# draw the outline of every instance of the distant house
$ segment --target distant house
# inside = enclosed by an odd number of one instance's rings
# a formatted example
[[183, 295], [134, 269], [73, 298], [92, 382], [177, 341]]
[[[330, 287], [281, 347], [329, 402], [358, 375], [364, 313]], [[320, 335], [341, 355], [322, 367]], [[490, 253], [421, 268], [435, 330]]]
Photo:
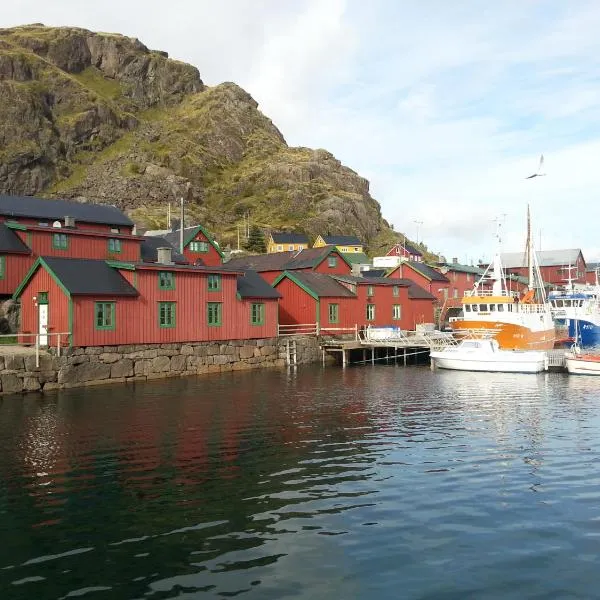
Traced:
[[404, 261], [397, 266], [388, 271], [387, 277], [394, 279], [400, 279], [405, 278], [414, 282], [419, 286], [434, 296], [439, 303], [443, 303], [447, 296], [450, 283], [446, 276], [423, 262], [408, 261]]
[[394, 244], [387, 253], [386, 256], [395, 256], [400, 257], [406, 259], [410, 261], [419, 262], [423, 262], [423, 256], [421, 252], [416, 247], [409, 243], [405, 241], [406, 242]]
[[[561, 249], [559, 250], [537, 251], [536, 254], [543, 281], [556, 287], [565, 285], [570, 278], [573, 283], [586, 283], [586, 264], [580, 249]], [[528, 268], [525, 252], [514, 252], [512, 253], [502, 253], [501, 258], [505, 272], [524, 277], [528, 277]]]
[[337, 250], [342, 253], [364, 253], [364, 246], [357, 236], [342, 235], [322, 236], [319, 235], [316, 239], [313, 245], [313, 248], [317, 248], [329, 245], [336, 247]]
[[476, 282], [480, 279], [484, 272], [481, 268], [470, 265], [459, 264], [456, 258], [450, 263], [438, 263], [435, 269], [448, 279], [449, 283], [445, 295], [444, 300], [454, 300], [460, 303], [460, 299], [464, 297], [466, 291], [472, 290]]
[[226, 263], [227, 268], [244, 270], [249, 269], [257, 271], [267, 282], [271, 283], [285, 271], [312, 271], [325, 274], [350, 274], [353, 266], [344, 255], [330, 245], [318, 248], [305, 249], [300, 251], [285, 252], [237, 257], [232, 259]]
[[600, 279], [600, 262], [594, 262], [592, 263], [587, 263], [586, 270], [586, 274], [585, 278], [587, 284], [591, 285], [595, 285], [598, 283], [597, 279]]
[[271, 253], [287, 251], [296, 251], [305, 249], [309, 247], [309, 240], [307, 235], [298, 233], [272, 232], [268, 235], [267, 244], [267, 253]]
[[[191, 264], [199, 264], [207, 266], [218, 266], [223, 264], [223, 254], [217, 243], [204, 227], [200, 225], [193, 226], [184, 228], [183, 233], [183, 251], [182, 253]], [[177, 252], [181, 252], [181, 230], [177, 229], [163, 235], [163, 236]]]

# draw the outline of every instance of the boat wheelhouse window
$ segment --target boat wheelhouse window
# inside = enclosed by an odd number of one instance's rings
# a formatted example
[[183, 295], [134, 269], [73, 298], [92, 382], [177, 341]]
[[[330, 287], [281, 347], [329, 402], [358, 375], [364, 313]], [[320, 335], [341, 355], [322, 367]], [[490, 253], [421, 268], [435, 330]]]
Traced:
[[504, 312], [505, 308], [505, 305], [503, 304], [498, 304], [497, 307], [497, 311], [500, 312]]
[[464, 308], [465, 312], [471, 312], [471, 306], [469, 305], [465, 305]]
[[486, 304], [480, 304], [479, 307], [479, 311], [483, 312], [487, 312], [488, 310], [488, 305]]
[[471, 310], [474, 312], [478, 312], [478, 305], [474, 304], [472, 305], [471, 306]]
[[490, 304], [489, 307], [490, 312], [492, 312], [496, 311], [496, 304]]
[[479, 342], [475, 341], [465, 341], [462, 343], [462, 347], [465, 348], [479, 348], [480, 346]]

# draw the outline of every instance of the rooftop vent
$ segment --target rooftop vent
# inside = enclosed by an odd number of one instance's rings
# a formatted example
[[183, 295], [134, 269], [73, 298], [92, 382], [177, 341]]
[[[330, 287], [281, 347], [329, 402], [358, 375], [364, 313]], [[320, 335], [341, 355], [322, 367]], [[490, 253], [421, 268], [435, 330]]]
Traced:
[[70, 216], [65, 216], [64, 220], [65, 226], [65, 227], [74, 228], [75, 226], [75, 218]]
[[158, 247], [157, 250], [157, 262], [161, 264], [169, 265], [173, 264], [172, 259], [172, 247]]

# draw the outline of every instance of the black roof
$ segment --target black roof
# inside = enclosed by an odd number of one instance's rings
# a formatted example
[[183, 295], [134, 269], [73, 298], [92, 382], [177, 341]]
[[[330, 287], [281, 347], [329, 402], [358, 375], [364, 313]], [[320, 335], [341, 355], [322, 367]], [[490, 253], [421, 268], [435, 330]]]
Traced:
[[7, 253], [22, 253], [31, 254], [31, 250], [25, 245], [15, 232], [2, 223], [0, 223], [0, 252]]
[[432, 281], [437, 281], [446, 283], [450, 282], [448, 278], [437, 270], [422, 262], [414, 261], [407, 261], [402, 264], [406, 264], [422, 275]]
[[405, 280], [394, 279], [385, 277], [366, 277], [346, 275], [332, 275], [336, 280], [359, 285], [374, 285], [396, 286], [396, 285], [405, 287], [408, 285], [402, 282]]
[[302, 249], [301, 251], [294, 251], [280, 252], [248, 256], [234, 258], [226, 263], [228, 267], [242, 269], [251, 269], [259, 272], [264, 271], [292, 270], [313, 268], [319, 264], [324, 258], [332, 252], [333, 246], [322, 246], [324, 247]]
[[137, 296], [138, 292], [118, 271], [111, 267], [103, 260], [68, 258], [48, 256], [42, 258], [61, 283], [73, 295], [133, 296]]
[[329, 245], [340, 245], [344, 246], [351, 245], [357, 245], [361, 246], [363, 245], [357, 236], [349, 235], [329, 235], [325, 236], [321, 236], [325, 243]]
[[422, 256], [422, 252], [417, 248], [411, 244], [406, 242], [405, 243], [401, 245], [405, 248], [406, 252], [412, 255], [418, 256]]
[[264, 280], [259, 274], [251, 270], [246, 270], [243, 276], [239, 276], [237, 280], [237, 291], [241, 298], [278, 298], [282, 295]]
[[362, 271], [362, 273], [363, 277], [370, 278], [374, 278], [385, 277], [386, 273], [387, 273], [387, 269], [368, 269], [370, 270], [366, 270]]
[[419, 299], [436, 300], [435, 296], [430, 293], [426, 290], [411, 280], [403, 278], [394, 280], [398, 282], [402, 282], [409, 285], [408, 296], [411, 299]]
[[295, 279], [319, 297], [355, 297], [355, 294], [348, 289], [331, 276], [326, 274], [322, 274], [313, 272], [300, 272], [290, 273]]
[[181, 264], [187, 264], [187, 259], [173, 248], [169, 242], [164, 237], [152, 236], [144, 236], [141, 246], [141, 259], [145, 262], [157, 262], [158, 258], [157, 249], [163, 247], [167, 247], [172, 249], [171, 255], [173, 262]]
[[120, 210], [114, 206], [110, 205], [87, 203], [58, 199], [45, 199], [33, 197], [5, 195], [0, 195], [0, 214], [10, 217], [20, 217], [49, 220], [63, 220], [67, 216], [73, 217], [77, 221], [110, 225], [131, 227], [135, 224]]
[[307, 235], [299, 233], [273, 232], [270, 234], [274, 243], [278, 243], [283, 244], [287, 243], [289, 244], [293, 243], [296, 244], [300, 243], [304, 243], [308, 244], [309, 240]]

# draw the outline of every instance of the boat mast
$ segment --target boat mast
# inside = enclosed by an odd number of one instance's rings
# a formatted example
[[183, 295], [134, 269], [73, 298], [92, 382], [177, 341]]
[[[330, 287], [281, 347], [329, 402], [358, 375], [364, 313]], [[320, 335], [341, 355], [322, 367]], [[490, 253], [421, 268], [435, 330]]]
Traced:
[[531, 230], [530, 207], [528, 203], [527, 208], [527, 231], [526, 248], [527, 256], [528, 276], [528, 280], [529, 288], [532, 289], [534, 288], [534, 273], [533, 252], [531, 234]]

